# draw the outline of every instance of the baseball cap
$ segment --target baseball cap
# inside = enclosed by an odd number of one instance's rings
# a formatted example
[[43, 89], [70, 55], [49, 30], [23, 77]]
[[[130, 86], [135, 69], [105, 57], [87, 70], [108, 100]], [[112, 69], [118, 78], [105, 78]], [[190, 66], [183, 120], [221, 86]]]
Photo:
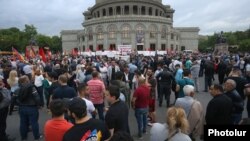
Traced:
[[86, 108], [87, 108], [85, 100], [83, 100], [83, 99], [79, 97], [76, 97], [74, 98], [68, 102], [68, 107], [69, 111], [71, 111], [73, 113], [77, 113], [81, 112], [82, 113], [86, 112]]

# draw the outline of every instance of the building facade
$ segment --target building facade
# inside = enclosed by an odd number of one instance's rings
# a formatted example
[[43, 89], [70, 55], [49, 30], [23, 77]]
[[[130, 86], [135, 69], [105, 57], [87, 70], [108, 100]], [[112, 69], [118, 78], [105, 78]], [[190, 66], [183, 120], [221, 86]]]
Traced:
[[179, 51], [187, 49], [194, 50], [198, 50], [198, 42], [199, 34], [198, 36], [199, 28], [197, 27], [179, 27], [177, 28], [173, 27], [173, 18], [174, 10], [168, 5], [163, 5], [161, 0], [96, 0], [96, 4], [83, 13], [84, 17], [83, 30], [65, 30], [61, 31], [63, 51], [69, 51], [73, 48], [77, 48], [82, 51], [89, 50], [95, 51], [98, 50], [116, 50], [118, 45], [132, 45], [132, 49], [140, 51], [143, 50], [166, 50]]

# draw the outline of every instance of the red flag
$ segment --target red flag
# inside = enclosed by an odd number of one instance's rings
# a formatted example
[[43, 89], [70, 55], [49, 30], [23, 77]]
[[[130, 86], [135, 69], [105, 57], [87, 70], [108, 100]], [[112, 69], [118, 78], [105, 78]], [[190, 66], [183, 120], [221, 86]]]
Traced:
[[14, 57], [16, 55], [20, 61], [25, 61], [24, 57], [14, 48], [12, 46], [12, 50]]
[[46, 58], [44, 51], [44, 49], [43, 48], [39, 48], [39, 54], [41, 57], [44, 63], [45, 62], [47, 61]]
[[30, 55], [33, 59], [34, 57], [35, 59], [36, 53], [34, 49], [33, 46], [31, 46]]
[[72, 56], [76, 56], [77, 54], [76, 50], [75, 49], [74, 47], [71, 52]]
[[25, 57], [28, 59], [30, 59], [31, 55], [30, 57], [30, 52], [26, 46], [25, 53]]
[[47, 51], [48, 57], [50, 60], [52, 58], [52, 54], [51, 51]]

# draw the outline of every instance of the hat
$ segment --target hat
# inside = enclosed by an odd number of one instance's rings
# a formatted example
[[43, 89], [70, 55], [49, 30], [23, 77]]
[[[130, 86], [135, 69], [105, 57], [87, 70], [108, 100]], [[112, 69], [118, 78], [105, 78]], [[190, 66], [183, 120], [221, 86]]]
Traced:
[[71, 111], [73, 113], [78, 113], [80, 110], [82, 113], [86, 112], [86, 108], [87, 108], [85, 100], [83, 100], [83, 99], [79, 97], [77, 97], [73, 98], [73, 99], [69, 101], [68, 106], [69, 111]]

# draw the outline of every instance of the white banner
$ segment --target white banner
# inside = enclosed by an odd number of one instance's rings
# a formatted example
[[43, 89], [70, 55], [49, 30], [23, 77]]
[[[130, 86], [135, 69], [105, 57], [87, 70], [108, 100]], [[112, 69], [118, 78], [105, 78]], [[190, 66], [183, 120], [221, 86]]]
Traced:
[[132, 53], [132, 45], [118, 45], [118, 50], [119, 54], [124, 56], [128, 55]]

